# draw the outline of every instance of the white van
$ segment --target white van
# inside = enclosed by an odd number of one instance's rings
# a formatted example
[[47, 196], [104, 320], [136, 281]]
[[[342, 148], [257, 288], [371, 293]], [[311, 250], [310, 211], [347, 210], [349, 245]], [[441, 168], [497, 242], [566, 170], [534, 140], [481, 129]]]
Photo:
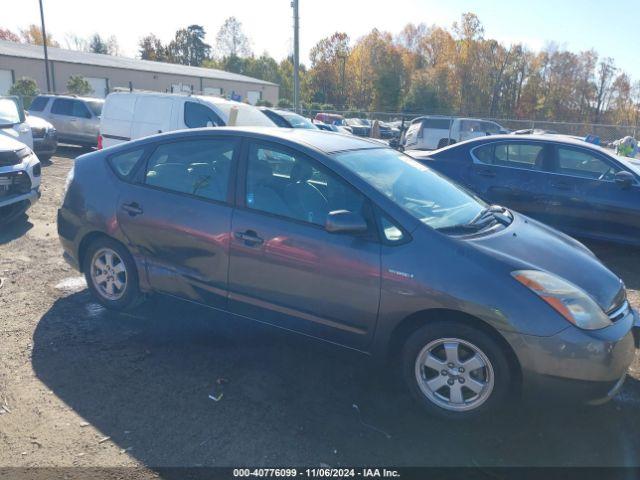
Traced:
[[497, 134], [508, 133], [503, 127], [495, 122], [471, 118], [459, 118], [432, 116], [414, 118], [408, 128], [401, 143], [405, 149], [420, 150], [435, 150], [451, 144], [478, 137]]
[[22, 143], [32, 149], [33, 147], [33, 140], [31, 128], [26, 122], [26, 116], [21, 102], [18, 97], [12, 96], [4, 96], [0, 98], [0, 134], [9, 137]]
[[253, 106], [217, 97], [161, 93], [125, 92], [116, 92], [108, 95], [102, 110], [98, 148], [105, 148], [127, 141], [165, 132], [183, 129], [228, 125], [232, 108], [237, 110], [234, 126], [264, 126], [275, 127], [276, 125], [258, 109]]

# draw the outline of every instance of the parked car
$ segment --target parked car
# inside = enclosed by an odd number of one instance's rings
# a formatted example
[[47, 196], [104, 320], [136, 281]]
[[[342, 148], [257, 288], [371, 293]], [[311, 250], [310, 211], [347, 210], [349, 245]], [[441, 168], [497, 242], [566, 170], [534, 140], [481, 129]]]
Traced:
[[400, 359], [403, 377], [415, 398], [430, 412], [446, 417], [463, 418], [498, 408], [517, 390], [571, 396], [581, 402], [600, 402], [612, 397], [621, 386], [635, 354], [632, 326], [636, 315], [627, 302], [624, 284], [582, 244], [534, 220], [505, 208], [489, 205], [404, 154], [365, 139], [304, 129], [259, 129], [217, 128], [175, 132], [151, 137], [80, 156], [75, 162], [58, 216], [58, 229], [66, 260], [85, 274], [91, 292], [105, 307], [118, 310], [133, 307], [154, 291], [205, 305], [232, 320], [248, 318], [370, 354], [381, 360]]
[[318, 127], [310, 120], [303, 116], [291, 111], [275, 109], [266, 107], [261, 107], [260, 110], [264, 114], [279, 127], [284, 128], [296, 128], [317, 129]]
[[15, 96], [0, 96], [0, 137], [3, 136], [16, 140], [31, 148], [33, 147], [33, 140], [31, 130], [26, 122], [26, 115], [21, 102], [19, 98]]
[[101, 147], [108, 147], [147, 136], [181, 129], [224, 126], [229, 124], [232, 107], [235, 112], [235, 126], [268, 126], [273, 127], [277, 126], [256, 107], [246, 104], [212, 96], [201, 96], [161, 93], [117, 92], [107, 95], [100, 126]]
[[317, 120], [313, 120], [314, 125], [319, 129], [325, 131], [330, 131], [344, 134], [349, 135], [353, 135], [353, 134], [350, 128], [333, 124], [328, 124]]
[[426, 154], [422, 152], [408, 152], [429, 167], [439, 171], [473, 191], [487, 202], [500, 204], [531, 216], [571, 235], [586, 238], [640, 245], [640, 161], [616, 156], [611, 152], [592, 144], [555, 135], [502, 135], [475, 139]]
[[97, 147], [100, 121], [104, 100], [98, 98], [80, 97], [72, 95], [39, 95], [33, 101], [29, 109], [29, 113], [44, 119], [51, 123], [57, 131], [58, 141], [71, 144], [92, 147]]
[[56, 130], [52, 124], [41, 118], [34, 115], [27, 115], [26, 122], [31, 129], [33, 140], [33, 150], [41, 161], [47, 161], [54, 155], [57, 150], [58, 143]]
[[434, 116], [426, 116], [413, 119], [402, 140], [401, 144], [405, 149], [422, 150], [435, 150], [451, 144], [474, 138], [490, 135], [509, 133], [502, 126], [494, 122], [479, 119], [467, 118], [458, 118]]
[[322, 122], [328, 124], [336, 124], [344, 120], [343, 116], [338, 114], [322, 112], [320, 112], [315, 115], [314, 120]]
[[342, 125], [349, 127], [354, 135], [362, 137], [370, 137], [371, 131], [371, 126], [370, 121], [366, 119], [352, 118], [348, 118], [343, 121]]
[[24, 213], [40, 198], [40, 190], [41, 165], [38, 159], [31, 149], [23, 143], [7, 135], [0, 135], [0, 225], [8, 223]]
[[400, 139], [400, 129], [397, 127], [386, 122], [379, 122], [380, 133], [382, 139]]

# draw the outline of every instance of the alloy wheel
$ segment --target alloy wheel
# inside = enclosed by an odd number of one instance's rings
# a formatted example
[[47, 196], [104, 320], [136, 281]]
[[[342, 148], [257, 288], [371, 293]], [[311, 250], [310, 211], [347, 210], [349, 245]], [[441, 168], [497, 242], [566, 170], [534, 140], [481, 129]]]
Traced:
[[494, 387], [494, 372], [492, 364], [486, 354], [478, 347], [468, 341], [456, 338], [441, 338], [433, 341], [424, 346], [416, 357], [415, 368], [415, 374], [420, 390], [431, 402], [444, 409], [452, 411], [469, 411], [479, 408], [490, 396]]
[[118, 300], [124, 295], [127, 285], [127, 273], [125, 264], [121, 257], [113, 250], [109, 248], [102, 248], [97, 250], [92, 259], [91, 266], [91, 279], [97, 291], [106, 299], [112, 301]]

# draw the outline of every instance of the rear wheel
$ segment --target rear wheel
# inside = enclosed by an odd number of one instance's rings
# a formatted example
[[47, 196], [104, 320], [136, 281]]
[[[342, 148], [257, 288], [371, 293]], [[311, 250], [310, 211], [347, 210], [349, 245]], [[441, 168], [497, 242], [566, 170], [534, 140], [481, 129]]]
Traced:
[[501, 345], [485, 332], [460, 322], [438, 322], [423, 327], [412, 334], [405, 344], [403, 352], [403, 370], [405, 381], [414, 397], [428, 411], [441, 417], [462, 419], [476, 416], [494, 408], [504, 400], [510, 389], [512, 377], [508, 361]]
[[106, 237], [94, 240], [88, 248], [84, 257], [84, 263], [83, 270], [88, 287], [100, 303], [108, 308], [116, 310], [126, 310], [136, 306], [142, 301], [142, 296], [139, 290], [137, 271], [134, 261], [127, 249], [119, 243]]

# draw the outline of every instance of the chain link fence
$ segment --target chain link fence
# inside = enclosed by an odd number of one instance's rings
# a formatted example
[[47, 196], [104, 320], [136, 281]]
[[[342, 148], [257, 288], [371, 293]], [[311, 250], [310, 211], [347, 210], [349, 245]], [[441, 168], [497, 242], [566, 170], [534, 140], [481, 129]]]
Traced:
[[[640, 135], [640, 125], [622, 125], [566, 122], [525, 119], [514, 119], [479, 116], [467, 116], [443, 115], [449, 118], [473, 118], [495, 122], [507, 129], [512, 131], [523, 130], [542, 130], [547, 132], [582, 137], [590, 135], [598, 138], [601, 145], [605, 146], [620, 138], [631, 136], [637, 139]], [[372, 120], [377, 120], [385, 122], [404, 121], [408, 124], [412, 119], [422, 116], [433, 115], [426, 113], [422, 114], [395, 112], [372, 112], [352, 110], [320, 110], [302, 109], [301, 114], [313, 119], [317, 113], [331, 113], [341, 115], [347, 118], [351, 117], [366, 118]]]

